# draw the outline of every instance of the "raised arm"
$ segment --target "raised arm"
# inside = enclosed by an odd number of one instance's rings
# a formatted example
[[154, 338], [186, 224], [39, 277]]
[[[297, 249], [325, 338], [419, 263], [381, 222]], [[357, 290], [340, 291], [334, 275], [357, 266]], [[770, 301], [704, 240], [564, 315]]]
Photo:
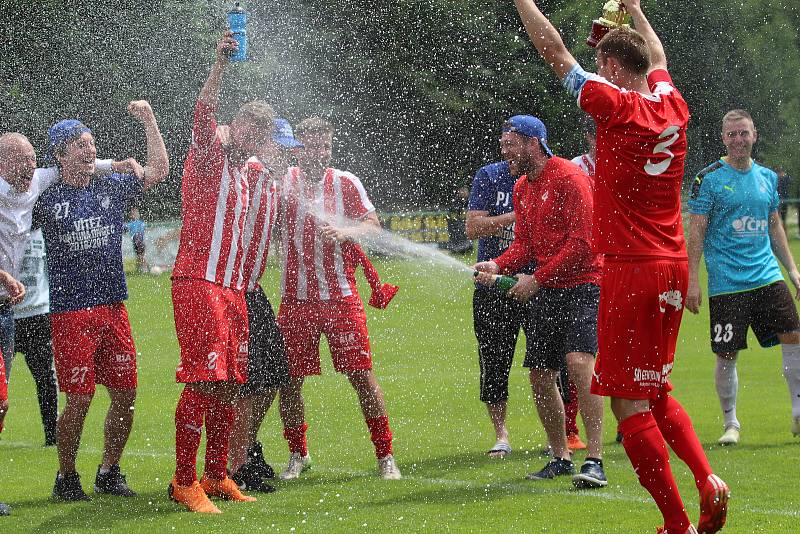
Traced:
[[154, 114], [150, 104], [144, 100], [130, 102], [128, 106], [128, 112], [144, 126], [147, 143], [147, 160], [144, 170], [144, 182], [143, 186], [145, 190], [165, 179], [169, 171], [169, 164], [167, 151]]
[[216, 48], [216, 60], [212, 67], [208, 77], [197, 99], [212, 108], [217, 109], [219, 101], [219, 95], [222, 82], [223, 73], [229, 62], [229, 55], [236, 50], [238, 46], [232, 32], [226, 31], [218, 42]]
[[690, 226], [687, 246], [688, 260], [688, 270], [689, 276], [687, 293], [686, 298], [686, 307], [691, 313], [698, 314], [702, 301], [702, 293], [699, 283], [699, 266], [703, 251], [703, 246], [708, 224], [708, 217], [705, 215], [692, 214], [690, 217]]
[[650, 70], [667, 69], [667, 63], [666, 56], [661, 42], [641, 9], [640, 0], [621, 0], [626, 9], [630, 14], [637, 32], [641, 34], [647, 42], [650, 49], [651, 57], [651, 65]]
[[558, 31], [538, 8], [533, 0], [515, 0], [515, 4], [527, 33], [532, 42], [542, 57], [553, 69], [560, 79], [564, 79], [567, 74], [577, 62], [565, 46]]
[[770, 214], [769, 219], [769, 232], [772, 251], [786, 270], [790, 280], [795, 289], [795, 298], [800, 300], [800, 274], [796, 265], [789, 247], [785, 232], [779, 212], [775, 211]]

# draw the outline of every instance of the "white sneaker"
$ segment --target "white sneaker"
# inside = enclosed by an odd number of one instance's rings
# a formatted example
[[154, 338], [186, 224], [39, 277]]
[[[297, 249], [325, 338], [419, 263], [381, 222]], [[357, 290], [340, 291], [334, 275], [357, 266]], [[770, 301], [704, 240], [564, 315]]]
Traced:
[[299, 478], [300, 474], [304, 471], [311, 468], [311, 460], [310, 455], [302, 456], [298, 453], [291, 453], [289, 459], [287, 466], [283, 472], [279, 476], [281, 480], [290, 480]]
[[718, 443], [723, 446], [727, 446], [739, 444], [738, 443], [740, 435], [740, 430], [734, 426], [726, 427], [724, 434], [719, 438]]
[[794, 437], [800, 437], [800, 417], [795, 417], [792, 422], [791, 431]]
[[400, 471], [393, 456], [390, 454], [378, 460], [378, 471], [381, 477], [385, 480], [397, 480], [403, 478]]

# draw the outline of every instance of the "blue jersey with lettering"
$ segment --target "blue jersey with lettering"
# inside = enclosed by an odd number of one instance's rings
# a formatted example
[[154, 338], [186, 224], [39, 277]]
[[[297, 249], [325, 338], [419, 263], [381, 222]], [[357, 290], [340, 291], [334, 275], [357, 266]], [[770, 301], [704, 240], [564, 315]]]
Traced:
[[75, 311], [99, 305], [121, 302], [128, 297], [126, 281], [123, 269], [121, 242], [125, 227], [125, 217], [130, 202], [142, 192], [142, 182], [133, 175], [115, 173], [107, 176], [94, 176], [86, 187], [80, 188], [58, 181], [42, 194], [34, 209], [34, 224], [42, 226], [47, 250], [47, 264], [50, 286], [51, 312]]
[[772, 251], [769, 233], [769, 216], [778, 210], [777, 175], [773, 171], [754, 162], [748, 171], [739, 171], [721, 159], [699, 172], [693, 183], [691, 197], [688, 204], [690, 213], [709, 217], [703, 252], [708, 273], [708, 290], [709, 296], [745, 291], [764, 286], [783, 279], [778, 263]]
[[[505, 214], [513, 211], [512, 193], [517, 177], [512, 176], [507, 162], [503, 161], [486, 165], [478, 170], [473, 179], [468, 204], [468, 211], [486, 211], [488, 216], [495, 216]], [[477, 261], [488, 261], [497, 258], [509, 247], [514, 237], [514, 223], [505, 227], [495, 235], [478, 238], [478, 248]], [[535, 260], [521, 271], [527, 274], [532, 274], [535, 267]], [[484, 285], [476, 284], [476, 288], [487, 289]]]

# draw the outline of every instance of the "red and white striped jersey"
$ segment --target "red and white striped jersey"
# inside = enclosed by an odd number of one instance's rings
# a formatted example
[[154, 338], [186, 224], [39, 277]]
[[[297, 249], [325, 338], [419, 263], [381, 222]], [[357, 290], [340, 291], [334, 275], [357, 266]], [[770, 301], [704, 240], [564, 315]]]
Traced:
[[252, 291], [256, 289], [266, 266], [271, 236], [277, 212], [278, 200], [278, 190], [277, 185], [269, 171], [262, 163], [255, 158], [248, 161], [247, 173], [250, 195], [250, 201], [244, 227], [243, 240], [245, 255], [240, 284], [248, 291]]
[[288, 171], [283, 183], [284, 193], [280, 207], [283, 245], [281, 289], [283, 298], [299, 300], [336, 300], [357, 294], [354, 271], [358, 264], [347, 245], [323, 240], [319, 235], [320, 226], [327, 220], [334, 226], [340, 225], [346, 220], [361, 220], [375, 209], [359, 179], [350, 173], [328, 167], [320, 183], [310, 183], [298, 167], [292, 167]]
[[242, 240], [249, 199], [249, 190], [245, 167], [231, 164], [216, 134], [217, 125], [214, 108], [198, 100], [195, 110], [191, 147], [185, 163], [182, 184], [182, 224], [179, 247], [172, 278], [190, 278], [203, 279], [229, 288], [242, 289], [242, 266], [244, 259]]

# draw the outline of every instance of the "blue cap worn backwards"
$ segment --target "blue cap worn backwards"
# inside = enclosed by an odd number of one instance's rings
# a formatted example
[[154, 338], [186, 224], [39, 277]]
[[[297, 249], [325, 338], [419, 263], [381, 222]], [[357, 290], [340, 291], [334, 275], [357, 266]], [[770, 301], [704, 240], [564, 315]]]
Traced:
[[528, 115], [515, 115], [507, 120], [503, 125], [502, 132], [514, 132], [529, 137], [534, 137], [538, 139], [544, 151], [548, 156], [552, 157], [553, 153], [546, 144], [547, 136], [547, 132], [544, 123], [538, 118]]
[[55, 124], [49, 128], [48, 133], [49, 142], [46, 153], [45, 160], [49, 163], [56, 163], [55, 156], [55, 152], [62, 147], [69, 141], [80, 136], [84, 133], [91, 133], [91, 130], [78, 120], [74, 119], [65, 119]]
[[275, 127], [273, 135], [273, 140], [284, 148], [299, 148], [304, 145], [295, 139], [291, 125], [286, 119], [281, 118], [277, 118], [274, 122]]

